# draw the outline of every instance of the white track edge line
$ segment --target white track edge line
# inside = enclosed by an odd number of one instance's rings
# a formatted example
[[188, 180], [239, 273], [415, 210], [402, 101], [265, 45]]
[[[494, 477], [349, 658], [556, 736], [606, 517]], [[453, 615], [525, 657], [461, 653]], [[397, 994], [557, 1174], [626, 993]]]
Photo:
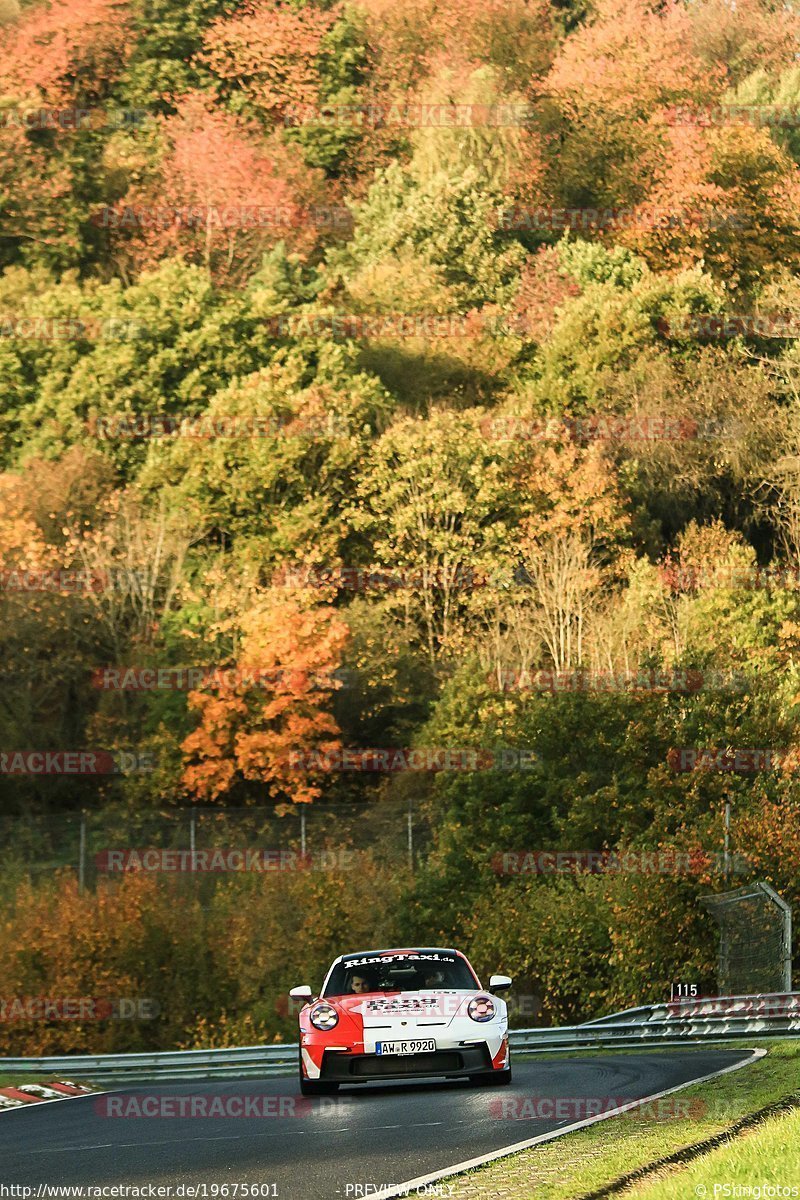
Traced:
[[714, 1072], [640, 1099], [635, 1100], [604, 1113], [578, 1121], [561, 1128], [486, 1154], [402, 1183], [388, 1186], [371, 1194], [371, 1200], [391, 1200], [395, 1197], [408, 1195], [414, 1190], [448, 1177], [482, 1166], [499, 1159], [560, 1137], [570, 1132], [588, 1127], [650, 1102], [728, 1074], [763, 1058], [767, 1053], [767, 1049], [753, 1049], [749, 1058]]

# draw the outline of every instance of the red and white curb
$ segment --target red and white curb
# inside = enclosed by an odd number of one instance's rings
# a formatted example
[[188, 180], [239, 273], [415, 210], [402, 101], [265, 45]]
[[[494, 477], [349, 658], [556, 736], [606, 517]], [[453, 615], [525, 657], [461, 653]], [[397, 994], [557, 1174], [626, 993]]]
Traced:
[[0, 1113], [37, 1103], [73, 1098], [93, 1093], [93, 1089], [85, 1086], [68, 1082], [50, 1082], [46, 1084], [22, 1084], [18, 1087], [0, 1087]]

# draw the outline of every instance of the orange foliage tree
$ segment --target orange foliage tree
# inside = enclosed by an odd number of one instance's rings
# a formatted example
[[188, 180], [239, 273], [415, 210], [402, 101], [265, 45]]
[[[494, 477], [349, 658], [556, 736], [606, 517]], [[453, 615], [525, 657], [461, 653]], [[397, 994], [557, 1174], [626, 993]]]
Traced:
[[49, 113], [41, 120], [46, 128], [30, 136], [25, 123], [29, 112], [40, 106], [85, 108], [105, 101], [128, 56], [128, 5], [115, 0], [54, 0], [26, 8], [18, 19], [0, 30], [0, 97], [4, 110], [0, 141], [0, 222], [3, 228], [3, 250], [14, 256], [73, 265], [82, 247], [81, 225], [87, 216], [79, 194], [76, 169], [79, 157], [56, 152], [57, 133], [47, 133], [47, 120], [64, 121], [66, 128], [81, 128], [88, 118], [67, 112], [58, 118]]
[[[81, 893], [74, 875], [66, 871], [34, 888], [29, 881], [20, 881], [14, 892], [13, 921], [6, 910], [0, 913], [0, 972], [8, 982], [9, 1008], [14, 1017], [0, 1022], [0, 1050], [3, 1054], [94, 1053], [162, 1048], [177, 1041], [209, 988], [224, 995], [225, 984], [205, 948], [204, 912], [198, 896], [180, 890], [174, 879], [165, 887], [151, 874], [126, 875], [122, 880], [100, 880], [95, 893]], [[26, 1016], [30, 1002], [45, 997], [53, 1003], [71, 1004], [71, 1018]], [[175, 921], [176, 903], [180, 903], [180, 922]], [[128, 1019], [114, 1019], [115, 1010]]]
[[255, 0], [238, 11], [232, 18], [216, 20], [207, 32], [201, 57], [214, 74], [228, 85], [243, 88], [255, 109], [271, 121], [280, 121], [293, 110], [316, 106], [319, 98], [319, 75], [317, 59], [321, 51], [323, 39], [340, 15], [338, 5], [325, 12], [310, 5], [298, 7], [276, 0]]
[[316, 751], [328, 755], [340, 749], [338, 725], [326, 707], [340, 684], [332, 673], [339, 667], [348, 629], [331, 605], [313, 604], [307, 594], [274, 589], [236, 622], [241, 637], [234, 671], [224, 674], [212, 690], [190, 692], [189, 705], [199, 713], [199, 726], [182, 743], [187, 762], [182, 782], [195, 797], [212, 801], [226, 795], [236, 784], [245, 781], [267, 783], [270, 794], [300, 803], [311, 802], [321, 794], [315, 772], [306, 770], [302, 759]]
[[[642, 254], [655, 269], [679, 269], [700, 264], [731, 286], [747, 286], [761, 281], [779, 264], [783, 267], [796, 266], [799, 260], [797, 211], [800, 198], [800, 172], [790, 157], [774, 143], [767, 131], [740, 125], [706, 128], [680, 125], [670, 128], [653, 187], [642, 209], [642, 221], [636, 221], [618, 238]], [[648, 221], [647, 212], [664, 213], [664, 220]]]
[[800, 30], [800, 15], [792, 5], [776, 5], [766, 0], [706, 0], [699, 4], [690, 6], [692, 51], [715, 72], [724, 68], [727, 84], [734, 86], [751, 72], [758, 69], [770, 72], [792, 65], [797, 56], [798, 34]]
[[392, 89], [411, 87], [418, 83], [444, 55], [456, 61], [493, 65], [501, 69], [513, 88], [527, 88], [548, 69], [556, 41], [551, 6], [538, 0], [463, 0], [457, 5], [442, 4], [437, 0], [409, 0], [401, 6], [390, 0], [360, 0], [360, 5], [367, 13], [369, 39], [378, 60], [378, 77]]
[[699, 104], [714, 99], [723, 85], [724, 73], [721, 66], [716, 72], [691, 51], [689, 10], [682, 4], [655, 5], [647, 0], [600, 0], [593, 20], [579, 27], [562, 45], [543, 87], [554, 131], [552, 168], [554, 193], [571, 203], [629, 204], [641, 198], [653, 168], [653, 156], [663, 132], [658, 115], [661, 107], [681, 101]]

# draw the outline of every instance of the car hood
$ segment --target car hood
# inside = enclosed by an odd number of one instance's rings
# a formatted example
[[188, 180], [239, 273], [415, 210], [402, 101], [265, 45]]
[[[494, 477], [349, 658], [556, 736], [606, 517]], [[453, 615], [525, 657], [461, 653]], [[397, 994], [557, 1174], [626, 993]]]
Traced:
[[[463, 1018], [467, 1016], [467, 1006], [472, 998], [489, 994], [472, 990], [449, 990], [442, 991], [375, 993], [330, 998], [330, 1002], [349, 1013], [361, 1017], [365, 1029], [447, 1027], [458, 1017]], [[505, 1004], [492, 996], [498, 1015], [504, 1015]]]

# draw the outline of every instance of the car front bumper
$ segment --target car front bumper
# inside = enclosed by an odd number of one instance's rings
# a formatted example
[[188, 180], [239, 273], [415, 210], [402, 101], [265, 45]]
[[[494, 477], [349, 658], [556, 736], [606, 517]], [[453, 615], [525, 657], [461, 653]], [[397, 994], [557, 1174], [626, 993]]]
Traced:
[[335, 1051], [325, 1051], [319, 1079], [325, 1082], [350, 1083], [407, 1078], [464, 1077], [494, 1070], [492, 1060], [487, 1044], [449, 1048], [403, 1056]]

